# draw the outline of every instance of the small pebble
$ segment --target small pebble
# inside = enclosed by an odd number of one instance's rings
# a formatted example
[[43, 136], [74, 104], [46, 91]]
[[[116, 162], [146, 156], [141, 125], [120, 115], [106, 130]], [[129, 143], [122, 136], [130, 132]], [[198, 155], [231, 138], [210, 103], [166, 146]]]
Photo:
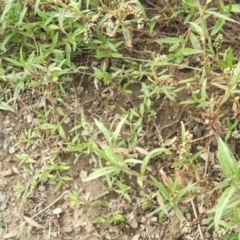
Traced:
[[202, 132], [200, 128], [197, 126], [196, 125], [193, 129], [193, 134], [198, 138], [200, 138], [202, 136]]
[[14, 149], [16, 148], [12, 147], [9, 149], [9, 154], [14, 154], [16, 150]]
[[63, 233], [71, 233], [73, 230], [74, 229], [70, 226], [65, 226], [61, 227], [60, 231]]
[[44, 192], [46, 189], [46, 187], [42, 185], [41, 184], [38, 188], [38, 189], [40, 192]]
[[53, 210], [53, 214], [58, 215], [62, 213], [63, 212], [61, 208], [57, 208]]
[[132, 239], [133, 240], [139, 240], [140, 238], [140, 234], [135, 235]]
[[64, 124], [69, 125], [71, 122], [71, 118], [67, 117], [68, 118], [64, 119], [63, 123], [64, 121]]
[[58, 236], [57, 232], [51, 232], [51, 236], [55, 238], [59, 237]]
[[13, 173], [12, 169], [7, 170], [2, 172], [2, 176], [7, 177], [13, 175]]
[[154, 223], [158, 222], [158, 218], [157, 217], [153, 217], [149, 220]]

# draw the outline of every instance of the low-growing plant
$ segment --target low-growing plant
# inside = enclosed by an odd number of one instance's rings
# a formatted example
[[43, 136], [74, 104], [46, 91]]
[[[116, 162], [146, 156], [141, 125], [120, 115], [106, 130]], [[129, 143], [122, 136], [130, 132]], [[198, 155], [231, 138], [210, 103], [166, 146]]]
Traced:
[[213, 222], [215, 230], [218, 231], [221, 227], [225, 228], [231, 226], [232, 226], [240, 221], [236, 217], [236, 211], [238, 208], [240, 203], [239, 200], [239, 184], [240, 180], [239, 169], [239, 164], [232, 153], [227, 144], [220, 138], [218, 140], [218, 147], [217, 156], [224, 176], [224, 180], [215, 187], [212, 191], [217, 191], [221, 190], [221, 195], [218, 201], [216, 206], [212, 209], [207, 211], [213, 215], [209, 218], [214, 221]]

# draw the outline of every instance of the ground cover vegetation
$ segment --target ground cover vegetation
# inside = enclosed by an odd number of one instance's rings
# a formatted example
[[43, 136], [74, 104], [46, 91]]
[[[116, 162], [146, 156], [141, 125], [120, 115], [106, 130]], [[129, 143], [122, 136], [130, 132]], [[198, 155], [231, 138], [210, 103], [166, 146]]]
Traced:
[[94, 0], [35, 0], [8, 0], [0, 2], [0, 55], [0, 74], [1, 144], [0, 235], [4, 239], [44, 239], [240, 239], [240, 181], [239, 114], [240, 72], [239, 49], [240, 5], [237, 1], [211, 0], [154, 1]]

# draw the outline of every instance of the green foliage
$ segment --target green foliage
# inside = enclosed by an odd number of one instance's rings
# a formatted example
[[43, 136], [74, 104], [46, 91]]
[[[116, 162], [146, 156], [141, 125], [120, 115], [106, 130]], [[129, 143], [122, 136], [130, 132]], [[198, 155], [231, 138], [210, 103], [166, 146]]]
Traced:
[[[140, 201], [143, 208], [150, 206], [152, 200], [159, 205], [153, 212], [159, 214], [159, 219], [163, 220], [173, 212], [181, 219], [185, 218], [180, 210], [180, 204], [198, 201], [206, 208], [202, 193], [214, 194], [218, 197], [213, 208], [206, 210], [211, 222], [209, 228], [213, 227], [217, 230], [234, 226], [240, 223], [238, 215], [239, 201], [239, 162], [229, 148], [227, 142], [240, 137], [238, 132], [240, 65], [234, 47], [230, 46], [223, 50], [224, 39], [221, 31], [227, 23], [240, 24], [231, 15], [240, 12], [239, 4], [226, 3], [219, 1], [212, 6], [210, 1], [197, 1], [191, 0], [173, 1], [178, 7], [169, 6], [161, 10], [161, 17], [155, 15], [149, 19], [144, 7], [138, 0], [126, 1], [77, 1], [73, 0], [63, 1], [13, 1], [0, 2], [0, 110], [17, 114], [24, 106], [24, 96], [28, 93], [38, 99], [40, 103], [26, 107], [28, 115], [32, 117], [31, 126], [20, 133], [19, 144], [25, 144], [26, 153], [16, 153], [20, 167], [31, 177], [30, 184], [24, 199], [31, 195], [39, 183], [55, 183], [55, 192], [72, 179], [67, 175], [72, 166], [82, 161], [83, 156], [93, 160], [94, 167], [91, 172], [83, 181], [104, 179], [109, 189], [95, 196], [95, 200], [113, 191], [132, 204], [131, 190], [133, 187], [129, 181], [134, 179], [145, 195]], [[162, 121], [169, 116], [162, 116], [165, 108], [172, 110], [174, 107], [188, 109], [189, 116], [196, 110], [201, 112], [197, 119], [211, 134], [200, 138], [216, 137], [218, 142], [217, 157], [224, 177], [211, 191], [205, 186], [206, 172], [200, 177], [197, 171], [204, 150], [196, 150], [192, 133], [188, 129], [190, 118], [185, 121], [185, 115], [181, 120], [181, 134], [175, 132], [166, 137], [163, 131]], [[105, 111], [107, 118], [92, 113], [92, 106], [87, 110], [79, 92], [74, 93], [82, 105], [66, 104], [63, 99], [75, 85], [84, 86], [89, 83], [96, 88], [92, 92], [101, 99], [114, 100], [118, 95], [125, 101], [130, 99], [131, 107], [121, 104], [119, 110], [117, 103], [109, 103]], [[159, 24], [166, 22], [171, 25], [171, 20], [179, 17], [183, 22], [185, 32], [178, 36], [157, 36]], [[116, 211], [96, 218], [93, 222], [118, 224], [125, 221], [125, 215]], [[171, 161], [171, 176], [164, 172], [163, 167], [159, 171], [161, 178], [157, 178], [158, 172], [151, 171], [152, 162], [164, 158]], [[74, 190], [69, 192], [70, 206], [73, 208], [80, 204], [88, 207], [80, 193]], [[155, 145], [144, 142], [152, 125], [156, 126], [159, 141]], [[186, 169], [183, 175], [189, 175], [193, 182], [183, 186], [174, 174]], [[32, 156], [27, 153], [29, 149], [33, 151], [40, 146], [47, 147], [47, 153]], [[23, 185], [17, 184], [14, 188], [17, 199], [21, 198], [25, 190]], [[149, 33], [147, 44], [141, 42], [140, 49], [135, 50], [135, 44]], [[68, 124], [64, 123], [67, 117], [74, 115], [74, 123]], [[66, 163], [63, 156], [74, 154], [73, 160]], [[222, 110], [231, 107], [230, 114]], [[139, 90], [132, 90], [131, 86], [137, 86]], [[111, 110], [116, 116], [110, 117]], [[80, 75], [81, 83], [76, 80]], [[151, 185], [151, 192], [146, 191]]]

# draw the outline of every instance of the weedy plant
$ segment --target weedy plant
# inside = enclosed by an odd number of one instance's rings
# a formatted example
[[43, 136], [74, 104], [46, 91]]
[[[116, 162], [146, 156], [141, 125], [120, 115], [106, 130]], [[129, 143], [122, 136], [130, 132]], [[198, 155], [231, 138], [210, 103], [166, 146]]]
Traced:
[[[100, 178], [104, 179], [108, 188], [99, 197], [114, 192], [131, 204], [132, 200], [131, 191], [133, 187], [142, 190], [144, 197], [140, 200], [142, 208], [148, 208], [153, 201], [159, 205], [152, 213], [158, 215], [161, 221], [171, 217], [173, 213], [183, 221], [185, 217], [180, 210], [180, 205], [191, 203], [198, 227], [201, 218], [195, 208], [196, 203], [202, 206], [210, 222], [209, 229], [214, 228], [220, 236], [226, 236], [230, 239], [239, 239], [239, 164], [227, 144], [230, 140], [239, 138], [239, 99], [240, 65], [237, 55], [231, 46], [224, 47], [224, 26], [229, 23], [240, 24], [232, 15], [240, 12], [239, 4], [226, 3], [222, 0], [214, 1], [186, 0], [174, 1], [161, 9], [159, 16], [154, 16], [149, 19], [146, 13], [147, 9], [138, 0], [124, 1], [77, 1], [73, 0], [37, 1], [12, 1], [0, 2], [0, 43], [0, 109], [12, 112], [19, 112], [26, 104], [25, 94], [30, 91], [33, 101], [40, 101], [26, 109], [33, 118], [31, 127], [22, 131], [19, 144], [26, 144], [25, 150], [34, 150], [40, 146], [47, 148], [48, 153], [44, 152], [36, 157], [22, 152], [16, 154], [23, 172], [31, 177], [30, 185], [27, 191], [22, 184], [15, 185], [14, 190], [18, 200], [23, 196], [26, 201], [40, 183], [56, 182], [55, 191], [60, 190], [63, 185], [71, 180], [65, 173], [72, 165], [61, 160], [64, 154], [74, 154], [73, 166], [81, 161], [81, 156], [91, 156], [94, 166], [91, 172], [83, 181], [89, 181]], [[115, 96], [122, 94], [132, 101], [132, 107], [120, 105], [119, 117], [109, 119], [92, 112], [92, 108], [86, 109], [79, 93], [75, 92], [83, 105], [81, 111], [73, 104], [66, 104], [64, 98], [76, 84], [85, 86], [88, 80], [95, 86], [95, 95], [102, 99], [114, 100]], [[181, 120], [181, 133], [176, 132], [166, 137], [161, 126], [159, 133], [162, 139], [157, 147], [142, 141], [147, 135], [148, 126], [153, 124], [158, 127], [159, 116], [165, 107], [174, 106], [187, 109], [190, 116], [183, 116]], [[207, 181], [206, 172], [200, 176], [198, 172], [201, 157], [205, 150], [196, 149], [196, 141], [209, 138], [207, 149], [214, 148], [214, 139], [218, 142], [217, 156], [223, 175], [222, 179], [209, 191], [211, 180]], [[117, 224], [126, 220], [125, 215], [118, 211], [114, 211], [93, 219], [95, 223], [110, 223]], [[178, 17], [183, 24], [183, 31], [177, 25], [173, 35], [161, 36], [157, 30], [168, 32], [160, 26]], [[90, 207], [79, 191], [73, 190], [69, 192], [70, 206], [75, 207], [79, 204]], [[209, 133], [197, 139], [191, 134], [190, 122], [194, 119]], [[163, 165], [157, 173], [149, 170], [154, 161], [166, 157], [171, 164], [171, 170], [165, 170]], [[204, 193], [216, 197], [214, 206], [208, 207], [204, 198]], [[139, 86], [139, 94], [131, 100], [133, 91], [129, 88], [135, 84]], [[104, 111], [118, 111], [118, 106], [112, 102]], [[65, 124], [66, 117], [74, 115], [74, 124]], [[134, 48], [146, 35], [149, 41], [140, 44], [140, 49]], [[164, 103], [157, 106], [162, 98]], [[135, 180], [137, 187], [130, 183]], [[76, 80], [81, 75], [80, 83]], [[150, 6], [152, 1], [146, 1]], [[167, 101], [170, 106], [164, 106]], [[223, 109], [229, 108], [229, 113]], [[190, 72], [191, 76], [185, 77]], [[38, 164], [42, 166], [40, 170]]]
[[217, 157], [218, 157], [225, 179], [218, 185], [212, 191], [222, 191], [221, 195], [218, 200], [216, 206], [212, 208], [209, 212], [211, 214], [210, 219], [213, 220], [212, 224], [208, 227], [211, 228], [213, 224], [215, 228], [220, 236], [229, 237], [229, 239], [239, 239], [239, 217], [238, 210], [240, 202], [239, 201], [239, 183], [240, 179], [239, 172], [239, 162], [235, 158], [228, 146], [220, 137], [218, 143]]

